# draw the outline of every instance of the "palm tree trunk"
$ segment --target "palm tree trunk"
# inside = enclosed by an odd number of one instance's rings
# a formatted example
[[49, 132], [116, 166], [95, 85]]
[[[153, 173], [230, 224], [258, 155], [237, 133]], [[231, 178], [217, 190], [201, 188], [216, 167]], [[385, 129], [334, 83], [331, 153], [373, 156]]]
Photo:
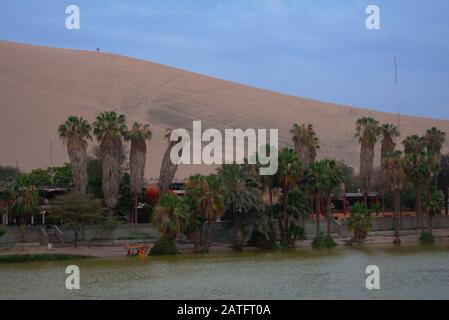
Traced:
[[105, 203], [109, 210], [109, 216], [112, 217], [119, 200], [120, 174], [120, 154], [122, 146], [121, 138], [116, 136], [107, 136], [101, 141], [100, 149], [102, 164], [102, 169], [103, 191]]
[[88, 180], [87, 169], [87, 155], [86, 146], [81, 138], [75, 136], [69, 138], [67, 145], [68, 151], [71, 167], [72, 173], [72, 177], [75, 191], [83, 193], [87, 193], [87, 184]]
[[316, 237], [319, 237], [320, 235], [320, 223], [321, 205], [321, 200], [319, 195], [317, 194], [315, 194], [315, 210], [316, 228]]
[[286, 193], [283, 197], [283, 207], [284, 211], [283, 222], [283, 229], [284, 233], [282, 237], [283, 239], [283, 241], [288, 241], [289, 226], [288, 215], [288, 192], [286, 192]]
[[212, 233], [213, 224], [209, 222], [208, 223], [207, 230], [205, 236], [205, 240], [203, 244], [204, 246], [204, 252], [208, 252], [209, 251], [211, 235]]
[[416, 209], [417, 227], [420, 228], [421, 230], [425, 230], [424, 229], [422, 218], [422, 203], [421, 190], [420, 183], [418, 182], [415, 183], [416, 197]]
[[399, 225], [400, 205], [400, 191], [398, 190], [394, 190], [394, 229], [395, 235], [394, 233], [395, 239], [395, 241], [398, 241], [399, 237]]
[[444, 193], [445, 205], [445, 215], [448, 216], [449, 199], [449, 189], [445, 187], [443, 193]]
[[163, 197], [170, 186], [175, 176], [177, 169], [177, 165], [172, 162], [170, 158], [171, 149], [178, 143], [176, 142], [170, 142], [164, 154], [160, 172], [158, 186], [161, 197]]
[[331, 198], [329, 194], [326, 199], [326, 208], [327, 226], [327, 236], [330, 237], [331, 237], [331, 226], [332, 220], [331, 203]]

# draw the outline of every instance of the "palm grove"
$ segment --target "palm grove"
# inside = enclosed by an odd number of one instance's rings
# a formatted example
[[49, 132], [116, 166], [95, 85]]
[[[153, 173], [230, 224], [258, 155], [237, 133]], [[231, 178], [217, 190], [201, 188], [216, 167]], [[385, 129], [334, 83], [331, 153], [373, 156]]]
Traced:
[[[367, 194], [374, 189], [393, 198], [395, 243], [400, 243], [401, 209], [405, 205], [401, 198], [403, 194], [413, 195], [418, 227], [422, 230], [422, 239], [432, 239], [432, 218], [441, 212], [448, 196], [449, 174], [449, 158], [441, 154], [446, 134], [435, 128], [430, 129], [422, 136], [414, 135], [404, 138], [403, 151], [399, 151], [395, 142], [400, 135], [399, 129], [393, 124], [380, 124], [373, 118], [366, 117], [358, 120], [355, 125], [355, 138], [360, 142], [360, 167], [358, 176], [341, 161], [333, 159], [317, 159], [317, 152], [320, 146], [319, 138], [311, 124], [294, 124], [290, 131], [294, 148], [284, 148], [279, 151], [278, 170], [274, 176], [259, 176], [258, 164], [225, 164], [216, 170], [216, 174], [206, 175], [197, 174], [186, 179], [185, 196], [181, 198], [169, 191], [169, 187], [176, 173], [177, 166], [170, 161], [170, 152], [174, 145], [173, 140], [168, 142], [161, 166], [158, 185], [160, 199], [153, 205], [151, 221], [160, 232], [160, 236], [150, 252], [154, 254], [173, 254], [178, 252], [176, 245], [178, 236], [183, 235], [194, 243], [195, 252], [208, 252], [211, 241], [213, 225], [222, 218], [233, 231], [233, 248], [240, 251], [246, 243], [269, 249], [279, 246], [292, 248], [297, 240], [305, 239], [305, 223], [312, 212], [315, 218], [315, 237], [312, 244], [316, 247], [337, 245], [332, 237], [332, 198], [348, 190], [361, 191], [365, 200], [350, 208], [350, 215], [345, 222], [353, 232], [353, 241], [363, 241], [371, 225], [372, 208], [368, 208]], [[152, 136], [149, 124], [134, 123], [128, 130], [125, 115], [112, 112], [102, 112], [91, 125], [83, 118], [71, 116], [60, 126], [58, 131], [67, 148], [70, 162], [73, 191], [81, 195], [74, 199], [103, 198], [105, 220], [116, 216], [123, 193], [123, 177], [126, 172], [130, 208], [134, 211], [139, 201], [144, 201], [144, 172], [148, 156], [146, 143]], [[19, 179], [11, 190], [11, 212], [29, 212], [35, 209], [37, 196], [32, 184]], [[87, 143], [95, 137], [98, 143], [96, 163], [88, 160]], [[381, 162], [379, 168], [374, 167], [375, 145], [381, 142]], [[98, 175], [101, 171], [101, 190], [94, 190], [90, 185], [94, 174]], [[127, 152], [123, 141], [129, 142], [129, 170], [122, 168]], [[321, 215], [325, 217], [326, 230], [321, 230]], [[98, 211], [98, 202], [93, 208], [86, 207], [85, 211]], [[270, 151], [271, 146], [267, 145], [263, 151]], [[168, 128], [167, 138], [171, 132]], [[85, 222], [96, 222], [92, 219]]]

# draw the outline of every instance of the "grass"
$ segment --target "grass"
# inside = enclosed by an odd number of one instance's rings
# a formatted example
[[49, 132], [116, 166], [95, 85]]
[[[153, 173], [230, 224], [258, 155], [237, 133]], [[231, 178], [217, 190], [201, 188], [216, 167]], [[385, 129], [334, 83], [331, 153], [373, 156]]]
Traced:
[[13, 254], [11, 255], [0, 255], [0, 264], [16, 263], [33, 262], [56, 261], [72, 260], [79, 259], [89, 259], [94, 257], [82, 255], [60, 254]]

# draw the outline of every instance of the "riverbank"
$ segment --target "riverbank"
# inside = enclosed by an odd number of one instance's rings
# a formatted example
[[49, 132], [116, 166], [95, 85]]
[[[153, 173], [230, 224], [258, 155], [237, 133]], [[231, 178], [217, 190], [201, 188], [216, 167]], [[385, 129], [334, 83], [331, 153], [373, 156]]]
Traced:
[[[0, 248], [0, 256], [5, 255], [17, 255], [34, 254], [38, 255], [47, 254], [62, 254], [74, 256], [87, 256], [99, 258], [126, 257], [126, 249], [125, 251], [126, 242], [121, 243], [96, 245], [91, 243], [89, 245], [81, 243], [77, 248], [69, 245], [56, 247], [49, 249], [44, 246], [27, 246], [4, 248]], [[394, 238], [391, 232], [378, 232], [367, 237], [363, 245], [368, 247], [373, 245], [386, 247], [393, 246], [392, 242]], [[419, 238], [420, 234], [419, 231], [413, 230], [403, 231], [401, 235], [401, 245], [404, 246], [420, 244]], [[437, 229], [433, 231], [437, 243], [449, 243], [449, 229]], [[221, 244], [213, 243], [210, 248], [210, 253], [227, 253], [233, 251], [230, 244]], [[185, 254], [192, 254], [194, 249], [192, 243], [185, 243], [183, 244], [178, 244], [178, 249]], [[311, 239], [296, 242], [296, 249], [299, 250], [303, 248], [311, 248]], [[336, 243], [340, 246], [344, 246], [349, 237], [335, 237]], [[248, 251], [261, 250], [254, 247], [245, 247], [244, 250]]]

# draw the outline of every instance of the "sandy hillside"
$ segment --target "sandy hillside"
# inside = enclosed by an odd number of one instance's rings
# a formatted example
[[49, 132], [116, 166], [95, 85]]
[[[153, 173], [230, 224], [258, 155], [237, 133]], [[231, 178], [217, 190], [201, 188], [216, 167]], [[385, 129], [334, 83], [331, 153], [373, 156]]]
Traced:
[[[83, 116], [92, 122], [100, 111], [111, 110], [125, 113], [129, 121], [150, 122], [155, 135], [149, 145], [149, 164], [146, 174], [146, 178], [157, 178], [161, 159], [166, 146], [162, 131], [167, 127], [191, 127], [193, 120], [203, 120], [203, 126], [219, 128], [279, 128], [280, 144], [291, 144], [288, 132], [293, 122], [313, 123], [320, 138], [322, 146], [318, 157], [333, 157], [344, 160], [354, 167], [358, 167], [358, 145], [354, 137], [354, 122], [361, 116], [372, 116], [383, 122], [396, 122], [396, 115], [353, 108], [270, 92], [185, 71], [149, 62], [106, 53], [47, 48], [0, 41], [0, 165], [18, 165], [23, 171], [50, 165], [50, 142], [52, 142], [52, 161], [55, 166], [68, 160], [64, 147], [57, 135], [57, 127], [70, 115]], [[413, 133], [421, 134], [429, 127], [436, 126], [449, 133], [449, 121], [401, 116], [401, 127], [403, 136]], [[196, 171], [212, 171], [211, 167], [181, 166], [177, 178], [182, 178]]]

